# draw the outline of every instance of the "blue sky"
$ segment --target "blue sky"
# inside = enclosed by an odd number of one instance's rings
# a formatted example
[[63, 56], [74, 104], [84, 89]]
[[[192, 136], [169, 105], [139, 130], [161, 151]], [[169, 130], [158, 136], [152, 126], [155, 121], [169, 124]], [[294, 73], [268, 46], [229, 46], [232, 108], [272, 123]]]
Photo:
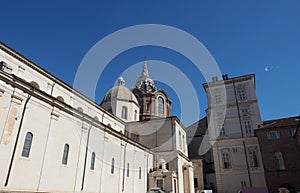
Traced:
[[[1, 21], [0, 40], [40, 66], [72, 86], [78, 68], [83, 58], [94, 45], [103, 38], [116, 31], [126, 27], [143, 24], [161, 24], [175, 27], [189, 33], [199, 40], [209, 51], [216, 61], [222, 73], [227, 73], [231, 77], [254, 73], [256, 77], [256, 87], [262, 119], [266, 120], [299, 115], [300, 104], [299, 100], [300, 92], [299, 86], [300, 60], [300, 1], [296, 0], [278, 1], [241, 1], [237, 0], [215, 1], [207, 1], [201, 0], [185, 2], [181, 1], [134, 1], [37, 1], [27, 1], [1, 0]], [[98, 82], [95, 101], [100, 103], [104, 95], [113, 85], [120, 74], [134, 64], [143, 62], [145, 55], [148, 60], [157, 60], [166, 62], [175, 66], [189, 78], [198, 95], [200, 110], [199, 116], [195, 117], [192, 109], [190, 114], [182, 114], [180, 106], [183, 100], [196, 105], [196, 101], [189, 101], [189, 98], [180, 99], [177, 95], [176, 86], [171, 87], [163, 82], [157, 82], [157, 87], [165, 89], [173, 102], [173, 114], [181, 118], [186, 126], [205, 116], [206, 96], [202, 85], [205, 81], [202, 75], [195, 69], [190, 61], [180, 54], [168, 49], [154, 46], [145, 46], [127, 50], [117, 56], [108, 64]], [[160, 75], [170, 78], [177, 78], [167, 73], [162, 71]], [[151, 65], [149, 61], [148, 65], [151, 76]], [[140, 74], [135, 74], [137, 79]], [[133, 88], [133, 85], [126, 85]]]

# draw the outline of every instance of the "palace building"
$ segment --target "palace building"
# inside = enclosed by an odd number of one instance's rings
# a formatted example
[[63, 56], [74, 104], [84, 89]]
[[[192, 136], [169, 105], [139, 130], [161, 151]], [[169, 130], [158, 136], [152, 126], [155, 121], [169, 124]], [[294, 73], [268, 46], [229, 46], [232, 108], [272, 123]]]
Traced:
[[[212, 189], [216, 192], [221, 193], [237, 192], [251, 188], [253, 192], [267, 192], [262, 156], [258, 138], [255, 135], [255, 131], [260, 129], [257, 127], [262, 123], [255, 88], [255, 78], [254, 74], [250, 74], [238, 77], [230, 78], [225, 74], [221, 80], [214, 76], [212, 82], [204, 83], [203, 86], [207, 95], [208, 107], [206, 110], [207, 117], [195, 123], [188, 127], [188, 138], [192, 141], [189, 145], [190, 157], [193, 161], [201, 159], [204, 167], [205, 167], [203, 172], [204, 186]], [[201, 147], [201, 141], [208, 140], [211, 147], [207, 152], [203, 152], [203, 156], [199, 150]], [[191, 131], [195, 131], [195, 135], [190, 135]], [[199, 175], [195, 175], [197, 178]]]

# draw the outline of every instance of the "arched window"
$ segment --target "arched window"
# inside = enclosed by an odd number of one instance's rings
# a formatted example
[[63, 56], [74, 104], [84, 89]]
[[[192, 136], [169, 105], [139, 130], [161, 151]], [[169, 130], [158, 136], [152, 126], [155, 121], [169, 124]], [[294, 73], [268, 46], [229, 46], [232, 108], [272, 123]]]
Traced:
[[82, 113], [83, 113], [83, 108], [82, 107], [78, 107], [77, 110]]
[[91, 162], [90, 169], [93, 170], [94, 170], [95, 164], [95, 154], [96, 153], [92, 152], [91, 157]]
[[112, 158], [111, 167], [111, 174], [114, 174], [114, 162], [115, 162], [114, 158]]
[[64, 98], [61, 96], [57, 96], [57, 100], [62, 101], [60, 102], [64, 102]]
[[34, 81], [30, 82], [30, 85], [36, 89], [39, 89], [40, 87], [38, 83]]
[[123, 106], [122, 108], [121, 117], [123, 119], [127, 119], [127, 107]]
[[134, 119], [136, 122], [137, 118], [137, 110], [135, 110], [134, 113]]
[[147, 102], [146, 105], [146, 111], [149, 112], [150, 112], [150, 102]]
[[135, 96], [138, 102], [139, 102], [140, 98], [139, 95], [135, 94]]
[[31, 147], [32, 143], [33, 135], [31, 132], [27, 132], [24, 143], [22, 152], [22, 156], [25, 157], [29, 157]]
[[163, 114], [164, 114], [164, 101], [163, 97], [159, 96], [158, 99], [158, 113]]
[[142, 175], [141, 174], [141, 167], [139, 167], [139, 178], [140, 180]]
[[67, 165], [68, 159], [69, 150], [69, 146], [70, 145], [66, 144], [65, 143], [64, 148], [62, 160], [62, 164]]
[[127, 177], [129, 177], [129, 166], [130, 166], [128, 162], [127, 164]]

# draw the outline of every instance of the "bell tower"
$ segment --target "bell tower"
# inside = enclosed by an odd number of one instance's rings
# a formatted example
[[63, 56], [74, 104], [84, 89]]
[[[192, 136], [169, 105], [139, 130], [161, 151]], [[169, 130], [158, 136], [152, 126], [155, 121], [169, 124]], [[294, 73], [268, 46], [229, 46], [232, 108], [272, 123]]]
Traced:
[[171, 116], [171, 101], [163, 90], [157, 89], [152, 78], [150, 77], [148, 69], [146, 60], [144, 60], [144, 62], [143, 67], [141, 75], [136, 82], [135, 88], [132, 91], [136, 97], [140, 106], [140, 120], [148, 120], [152, 118], [163, 118]]

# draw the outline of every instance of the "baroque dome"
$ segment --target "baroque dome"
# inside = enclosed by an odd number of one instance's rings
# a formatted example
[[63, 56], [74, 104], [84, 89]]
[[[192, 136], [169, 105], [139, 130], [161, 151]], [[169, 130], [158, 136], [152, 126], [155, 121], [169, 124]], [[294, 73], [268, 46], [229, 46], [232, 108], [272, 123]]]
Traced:
[[120, 77], [118, 80], [118, 85], [110, 89], [107, 93], [102, 102], [108, 102], [114, 100], [119, 100], [130, 101], [135, 103], [138, 104], [138, 102], [134, 94], [125, 86], [125, 82], [122, 76], [120, 76]]

